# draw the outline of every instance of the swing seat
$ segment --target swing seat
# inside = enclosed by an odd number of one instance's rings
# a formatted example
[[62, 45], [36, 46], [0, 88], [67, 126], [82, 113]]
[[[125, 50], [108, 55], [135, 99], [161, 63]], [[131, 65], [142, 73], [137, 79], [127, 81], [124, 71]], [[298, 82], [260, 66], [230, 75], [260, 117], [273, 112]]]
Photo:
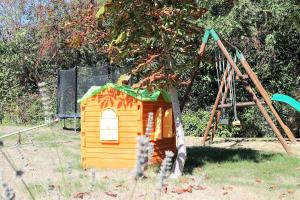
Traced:
[[232, 122], [232, 126], [241, 126], [241, 124], [240, 120], [236, 120]]
[[219, 120], [219, 125], [227, 125], [228, 127], [229, 123], [229, 119], [224, 118]]

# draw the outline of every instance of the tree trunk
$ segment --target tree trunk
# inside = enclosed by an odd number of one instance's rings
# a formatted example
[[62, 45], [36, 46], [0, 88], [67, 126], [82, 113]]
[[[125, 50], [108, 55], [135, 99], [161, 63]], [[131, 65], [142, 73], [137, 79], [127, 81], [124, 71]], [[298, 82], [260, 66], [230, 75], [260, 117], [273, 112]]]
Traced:
[[172, 169], [172, 173], [171, 177], [174, 178], [180, 177], [182, 175], [185, 162], [187, 157], [187, 153], [184, 138], [184, 132], [179, 102], [177, 92], [176, 90], [173, 86], [169, 88], [169, 92], [171, 96], [171, 97], [173, 112], [174, 119], [176, 131], [176, 143], [177, 153], [177, 157], [174, 164]]
[[196, 76], [198, 75], [199, 69], [196, 68], [192, 75], [191, 81], [186, 90], [183, 98], [180, 105], [180, 110], [183, 111], [185, 105], [188, 100], [190, 94], [192, 90], [192, 87], [194, 83]]
[[192, 76], [191, 81], [186, 90], [183, 98], [181, 102], [180, 107], [181, 113], [183, 110], [185, 105], [189, 98], [190, 94], [192, 90], [193, 85], [196, 78], [200, 72], [203, 72], [200, 70], [203, 70], [203, 66], [202, 62], [201, 62], [204, 55], [203, 56], [203, 51], [198, 58], [197, 63], [195, 66], [195, 68], [192, 74]]

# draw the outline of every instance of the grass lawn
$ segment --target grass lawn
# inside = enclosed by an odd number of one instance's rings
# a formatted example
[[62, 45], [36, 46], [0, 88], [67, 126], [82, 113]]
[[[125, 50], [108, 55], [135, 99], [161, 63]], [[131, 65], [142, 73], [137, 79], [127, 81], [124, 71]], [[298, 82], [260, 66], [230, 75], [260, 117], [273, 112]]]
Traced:
[[[25, 159], [21, 158], [14, 144], [17, 139], [13, 137], [4, 141], [5, 145], [3, 149], [9, 156], [17, 167], [25, 172], [23, 178], [28, 184], [37, 199], [81, 199], [134, 199], [259, 199], [299, 199], [300, 193], [300, 158], [288, 156], [280, 152], [256, 150], [247, 148], [247, 142], [242, 146], [229, 147], [223, 144], [203, 147], [193, 145], [198, 138], [187, 138], [188, 154], [184, 176], [177, 180], [168, 179], [167, 193], [158, 194], [157, 190], [159, 174], [159, 166], [151, 166], [147, 172], [147, 178], [136, 182], [132, 178], [132, 170], [118, 170], [112, 169], [96, 170], [94, 184], [90, 170], [84, 171], [80, 164], [80, 144], [79, 135], [72, 132], [62, 131], [58, 126], [52, 129], [46, 128], [29, 133], [30, 137], [24, 136], [21, 148]], [[3, 173], [3, 178], [15, 191], [18, 199], [30, 199], [20, 181], [14, 177], [11, 168], [0, 154], [0, 169]], [[277, 148], [278, 143], [265, 143], [257, 142], [252, 146], [266, 146], [270, 149]], [[0, 135], [8, 132], [18, 127], [1, 127]], [[2, 198], [3, 188], [0, 188], [0, 199]], [[181, 194], [181, 189], [187, 189]], [[28, 166], [23, 165], [28, 162]]]

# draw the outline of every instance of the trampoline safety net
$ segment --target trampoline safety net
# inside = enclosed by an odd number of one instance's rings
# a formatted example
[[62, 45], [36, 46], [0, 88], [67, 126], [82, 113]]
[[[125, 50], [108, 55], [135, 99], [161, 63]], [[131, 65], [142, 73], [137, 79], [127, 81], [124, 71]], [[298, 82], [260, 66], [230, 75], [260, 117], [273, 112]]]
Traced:
[[109, 73], [109, 67], [102, 64], [100, 64], [95, 67], [76, 67], [71, 69], [65, 70], [59, 70], [58, 75], [57, 98], [57, 111], [58, 117], [62, 119], [71, 118], [80, 118], [80, 106], [77, 102], [77, 99], [80, 99], [88, 90], [92, 86], [98, 86], [103, 85], [110, 81], [114, 83], [119, 76], [119, 72]]

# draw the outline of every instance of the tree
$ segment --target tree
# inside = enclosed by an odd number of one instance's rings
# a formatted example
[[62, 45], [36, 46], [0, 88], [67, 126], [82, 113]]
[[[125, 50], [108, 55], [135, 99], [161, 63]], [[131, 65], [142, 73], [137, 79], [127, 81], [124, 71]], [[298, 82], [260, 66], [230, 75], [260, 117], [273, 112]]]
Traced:
[[184, 83], [189, 83], [184, 78], [193, 71], [197, 62], [197, 49], [199, 45], [199, 35], [203, 32], [202, 28], [198, 28], [192, 23], [195, 19], [199, 19], [206, 10], [199, 8], [193, 0], [185, 1], [178, 0], [172, 1], [126, 1], [108, 1], [100, 6], [96, 16], [107, 32], [106, 36], [109, 43], [103, 44], [106, 50], [112, 63], [120, 65], [132, 64], [132, 75], [138, 75], [142, 78], [133, 87], [145, 87], [150, 90], [158, 88], [167, 89], [171, 96], [174, 115], [174, 120], [176, 125], [177, 145], [177, 158], [173, 170], [173, 176], [177, 177], [182, 174], [184, 165], [186, 158], [186, 149], [184, 141], [184, 134], [178, 97], [176, 87]]

